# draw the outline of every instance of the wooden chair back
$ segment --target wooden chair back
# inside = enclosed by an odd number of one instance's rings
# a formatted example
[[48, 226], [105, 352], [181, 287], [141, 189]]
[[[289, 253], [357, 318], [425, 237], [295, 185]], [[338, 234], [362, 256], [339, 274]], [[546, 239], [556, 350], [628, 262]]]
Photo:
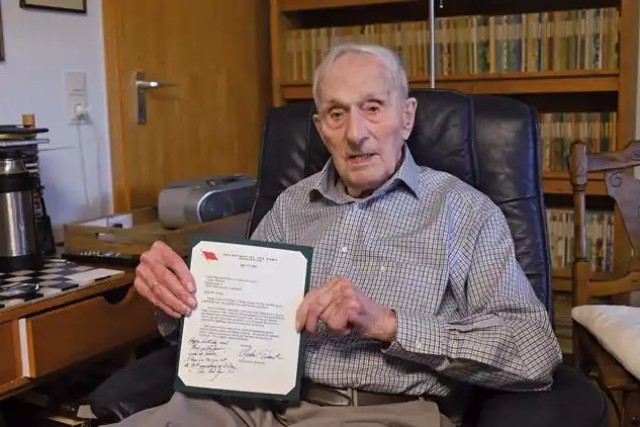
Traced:
[[[570, 146], [569, 166], [574, 200], [574, 251], [572, 269], [572, 306], [587, 305], [596, 297], [611, 297], [612, 302], [625, 301], [624, 298], [615, 300], [620, 296], [640, 289], [640, 181], [635, 178], [634, 167], [640, 166], [640, 141], [632, 141], [621, 151], [593, 154], [588, 152], [585, 142], [577, 141]], [[613, 200], [622, 222], [615, 225], [625, 227], [631, 249], [624, 272], [595, 280], [592, 275], [586, 248], [587, 235], [585, 195], [588, 181], [588, 173], [603, 172], [607, 193]], [[596, 380], [609, 399], [611, 425], [626, 427], [640, 424], [640, 382], [631, 375], [599, 342], [585, 327], [573, 321], [573, 366], [589, 374], [594, 373]], [[628, 251], [618, 253], [614, 250], [614, 257], [627, 255]], [[625, 233], [615, 233], [617, 239]], [[618, 241], [615, 247], [621, 247]]]
[[[569, 165], [574, 203], [574, 241], [572, 271], [573, 306], [587, 304], [595, 297], [609, 297], [640, 290], [640, 181], [634, 177], [634, 167], [640, 166], [640, 141], [631, 141], [623, 150], [603, 153], [588, 153], [587, 144], [581, 141], [576, 141], [570, 145]], [[603, 172], [608, 195], [613, 199], [618, 209], [632, 249], [626, 270], [623, 275], [618, 275], [614, 278], [596, 281], [591, 278], [591, 268], [587, 258], [586, 213], [586, 203], [585, 199], [589, 173]], [[624, 254], [617, 254], [614, 250], [614, 256]]]

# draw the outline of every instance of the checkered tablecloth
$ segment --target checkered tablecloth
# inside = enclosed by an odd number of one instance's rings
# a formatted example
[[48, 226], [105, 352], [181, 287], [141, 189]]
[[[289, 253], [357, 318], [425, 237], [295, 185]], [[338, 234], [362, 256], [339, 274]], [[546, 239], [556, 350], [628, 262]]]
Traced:
[[[93, 270], [98, 271], [97, 267], [86, 265], [80, 265], [76, 263], [62, 260], [47, 260], [41, 269], [35, 270], [22, 270], [9, 273], [0, 272], [0, 289], [4, 286], [19, 283], [39, 283], [39, 289], [34, 293], [25, 297], [6, 299], [0, 298], [0, 311], [20, 305], [56, 296], [62, 293], [71, 292], [80, 288], [97, 283], [97, 280], [89, 280], [78, 277], [78, 273], [89, 273]], [[99, 269], [100, 275], [100, 279], [105, 279], [121, 275], [123, 271], [108, 269]]]

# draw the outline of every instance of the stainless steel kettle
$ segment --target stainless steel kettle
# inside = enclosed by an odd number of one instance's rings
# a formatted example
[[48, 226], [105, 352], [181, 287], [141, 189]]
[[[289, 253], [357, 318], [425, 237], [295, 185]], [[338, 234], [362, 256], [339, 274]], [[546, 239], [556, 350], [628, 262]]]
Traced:
[[25, 269], [38, 269], [42, 264], [42, 255], [39, 249], [33, 200], [34, 180], [25, 166], [22, 158], [16, 153], [12, 154], [0, 153], [0, 271], [7, 272]]

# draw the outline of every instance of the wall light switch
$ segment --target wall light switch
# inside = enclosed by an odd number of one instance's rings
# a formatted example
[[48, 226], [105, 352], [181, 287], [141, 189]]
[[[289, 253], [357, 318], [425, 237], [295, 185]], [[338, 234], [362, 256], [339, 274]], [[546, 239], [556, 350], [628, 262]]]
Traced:
[[81, 71], [70, 71], [66, 73], [66, 79], [67, 93], [70, 94], [73, 92], [77, 95], [79, 92], [86, 93], [86, 74]]

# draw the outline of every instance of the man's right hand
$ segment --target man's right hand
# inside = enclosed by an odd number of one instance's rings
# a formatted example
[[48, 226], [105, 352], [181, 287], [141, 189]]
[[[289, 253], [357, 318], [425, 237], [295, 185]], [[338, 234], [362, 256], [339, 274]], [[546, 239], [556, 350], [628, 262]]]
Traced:
[[141, 255], [139, 264], [136, 269], [136, 277], [134, 281], [134, 285], [139, 294], [151, 302], [167, 314], [175, 318], [179, 318], [183, 315], [188, 315], [197, 303], [193, 294], [195, 290], [194, 280], [184, 260], [164, 242], [158, 241], [152, 245], [150, 249]]

